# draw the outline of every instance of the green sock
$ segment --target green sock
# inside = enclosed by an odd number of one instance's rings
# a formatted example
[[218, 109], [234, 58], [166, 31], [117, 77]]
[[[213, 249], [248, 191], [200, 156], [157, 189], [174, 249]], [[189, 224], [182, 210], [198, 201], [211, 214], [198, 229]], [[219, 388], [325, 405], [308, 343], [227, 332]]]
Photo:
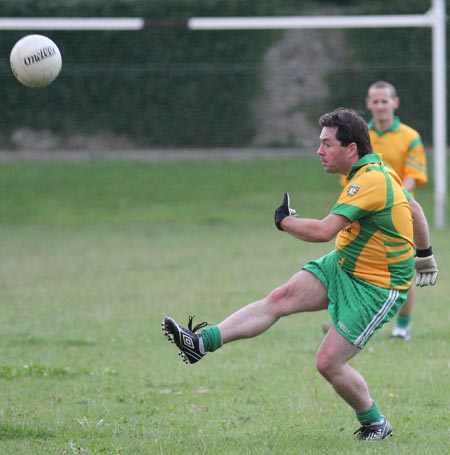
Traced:
[[359, 422], [363, 425], [371, 424], [372, 423], [377, 422], [381, 422], [383, 419], [383, 417], [379, 410], [377, 405], [375, 401], [373, 401], [373, 403], [371, 407], [366, 411], [362, 413], [356, 413], [357, 418]]
[[405, 328], [409, 327], [411, 320], [411, 316], [409, 315], [398, 315], [396, 326], [401, 328]]
[[202, 329], [201, 335], [203, 340], [204, 348], [205, 352], [212, 352], [218, 349], [223, 345], [222, 340], [220, 332], [217, 326], [206, 327], [203, 331]]

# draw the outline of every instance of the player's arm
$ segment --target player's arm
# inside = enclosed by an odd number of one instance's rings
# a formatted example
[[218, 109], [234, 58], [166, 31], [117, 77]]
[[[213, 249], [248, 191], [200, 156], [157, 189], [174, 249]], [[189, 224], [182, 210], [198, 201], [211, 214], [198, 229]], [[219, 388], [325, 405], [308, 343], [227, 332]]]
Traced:
[[416, 133], [412, 138], [408, 148], [407, 156], [406, 156], [402, 173], [403, 185], [410, 193], [416, 188], [426, 185], [428, 181], [427, 172], [427, 160], [425, 150], [420, 136]]
[[414, 242], [416, 250], [424, 250], [430, 248], [430, 239], [429, 226], [425, 215], [421, 206], [415, 199], [411, 198], [409, 202], [411, 208], [413, 220]]
[[428, 222], [424, 212], [421, 205], [414, 199], [408, 191], [405, 191], [405, 187], [402, 188], [408, 201], [410, 207], [413, 220], [413, 237], [414, 245], [416, 250], [424, 250], [430, 248], [430, 232]]
[[284, 231], [301, 240], [311, 242], [327, 242], [334, 238], [339, 231], [349, 224], [349, 220], [345, 216], [334, 214], [330, 214], [322, 220], [306, 218], [300, 218], [296, 216], [296, 211], [289, 207], [290, 203], [289, 194], [285, 193], [282, 204], [275, 210], [275, 223], [278, 229]]
[[291, 235], [301, 240], [309, 242], [327, 242], [333, 239], [337, 234], [340, 231], [349, 224], [349, 220], [342, 215], [330, 214], [322, 220], [303, 218], [299, 218], [291, 216], [286, 218], [282, 221], [282, 229]]
[[429, 228], [427, 220], [422, 208], [418, 202], [411, 198], [409, 202], [411, 209], [413, 218], [414, 240], [416, 250], [415, 267], [417, 272], [416, 279], [416, 285], [421, 286], [435, 285], [438, 275], [438, 270], [431, 246]]
[[403, 186], [409, 193], [413, 192], [417, 185], [416, 180], [416, 179], [412, 177], [408, 177], [403, 180]]

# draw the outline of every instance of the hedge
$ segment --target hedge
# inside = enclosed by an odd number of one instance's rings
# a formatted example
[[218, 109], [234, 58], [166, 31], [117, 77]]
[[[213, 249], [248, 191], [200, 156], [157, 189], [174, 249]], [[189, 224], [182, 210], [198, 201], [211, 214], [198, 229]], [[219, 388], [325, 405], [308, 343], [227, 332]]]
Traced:
[[[9, 68], [9, 52], [15, 42], [30, 31], [1, 31], [0, 36], [0, 95], [4, 106], [0, 131], [0, 146], [6, 146], [13, 132], [20, 128], [49, 131], [60, 136], [108, 134], [123, 136], [138, 146], [240, 146], [251, 145], [255, 130], [252, 102], [261, 90], [261, 71], [264, 55], [272, 44], [282, 36], [283, 31], [191, 31], [180, 28], [160, 28], [141, 31], [32, 31], [47, 35], [57, 43], [63, 55], [63, 69], [57, 80], [46, 89], [27, 89], [14, 80]], [[364, 110], [364, 96], [368, 85], [376, 79], [387, 79], [398, 87], [401, 98], [401, 118], [420, 131], [426, 140], [431, 137], [431, 33], [429, 29], [390, 29], [346, 31], [348, 49], [346, 59], [325, 76], [331, 91], [327, 106], [298, 106], [299, 110], [306, 109], [313, 122], [324, 109], [343, 104]], [[257, 16], [307, 14], [314, 7], [334, 4], [352, 6], [354, 14], [422, 14], [431, 6], [430, 0], [355, 1], [331, 1], [299, 2], [295, 0], [262, 0], [254, 3], [244, 0], [59, 0], [1, 1], [0, 17], [140, 17], [157, 19], [176, 19], [205, 16]]]

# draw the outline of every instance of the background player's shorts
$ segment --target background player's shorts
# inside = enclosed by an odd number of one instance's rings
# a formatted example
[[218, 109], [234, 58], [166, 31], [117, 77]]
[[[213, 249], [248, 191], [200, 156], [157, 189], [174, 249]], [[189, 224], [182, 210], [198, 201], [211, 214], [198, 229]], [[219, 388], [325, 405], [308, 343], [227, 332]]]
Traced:
[[352, 277], [339, 266], [334, 251], [324, 256], [304, 264], [303, 269], [312, 273], [324, 283], [329, 301], [328, 311], [332, 318], [334, 326], [341, 335], [350, 342], [362, 349], [366, 343], [385, 323], [390, 321], [405, 302], [407, 295], [407, 291], [382, 288], [362, 280]]

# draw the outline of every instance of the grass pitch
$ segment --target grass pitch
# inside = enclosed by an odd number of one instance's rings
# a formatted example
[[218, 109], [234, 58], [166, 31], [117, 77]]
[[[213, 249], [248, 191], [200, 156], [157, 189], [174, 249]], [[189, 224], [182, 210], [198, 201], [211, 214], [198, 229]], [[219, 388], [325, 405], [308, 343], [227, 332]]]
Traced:
[[[438, 285], [430, 289], [419, 289], [411, 342], [405, 343], [388, 340], [390, 327], [385, 327], [353, 363], [367, 378], [373, 395], [394, 426], [394, 437], [379, 443], [359, 443], [351, 438], [358, 425], [352, 412], [315, 370], [314, 357], [322, 336], [320, 325], [329, 320], [326, 313], [295, 315], [283, 320], [259, 338], [230, 344], [192, 367], [183, 364], [160, 330], [161, 318], [167, 314], [185, 323], [190, 313], [213, 324], [288, 279], [304, 262], [331, 249], [333, 244], [306, 244], [275, 230], [272, 215], [285, 190], [291, 193], [292, 204], [301, 216], [324, 217], [334, 202], [338, 191], [338, 177], [324, 174], [317, 159], [226, 162], [141, 163], [97, 161], [78, 163], [9, 163], [0, 167], [0, 325], [0, 453], [9, 455], [52, 454], [63, 455], [230, 454], [390, 454], [441, 455], [448, 452], [450, 431], [449, 311], [450, 297], [448, 232], [432, 231], [433, 245], [440, 269]], [[417, 193], [432, 222], [432, 187]]]

